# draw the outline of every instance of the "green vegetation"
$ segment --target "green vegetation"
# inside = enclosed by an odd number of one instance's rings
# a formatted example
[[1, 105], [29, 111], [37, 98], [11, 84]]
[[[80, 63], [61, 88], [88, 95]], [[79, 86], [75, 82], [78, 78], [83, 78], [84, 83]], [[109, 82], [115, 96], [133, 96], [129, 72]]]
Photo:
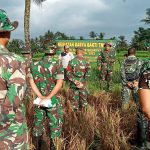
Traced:
[[[150, 55], [150, 53], [147, 51], [137, 51], [137, 52], [136, 56], [142, 59], [148, 58]], [[122, 51], [118, 53], [117, 54], [117, 59], [123, 59], [124, 54], [128, 53], [126, 52], [128, 51]]]
[[[99, 73], [97, 69], [97, 65], [96, 62], [92, 62], [94, 63], [91, 63], [91, 75], [88, 81], [88, 87], [91, 94], [97, 93], [102, 90], [106, 90], [105, 85], [101, 85], [103, 84], [99, 81]], [[111, 90], [116, 93], [119, 93], [121, 89], [121, 85], [120, 70], [121, 63], [124, 57], [124, 53], [125, 54], [128, 52], [126, 51], [121, 51], [119, 54], [118, 52], [116, 57], [117, 59], [114, 65], [113, 76], [113, 85]], [[143, 60], [146, 59], [148, 59], [150, 55], [149, 52], [145, 51], [137, 51], [137, 57]], [[33, 58], [34, 61], [39, 61], [42, 57], [45, 54], [41, 53], [36, 53]], [[57, 60], [57, 55], [56, 58]]]
[[[68, 87], [65, 85], [62, 91], [62, 101], [64, 108], [64, 119], [62, 139], [58, 139], [55, 141], [56, 149], [59, 150], [91, 150], [95, 149], [96, 150], [100, 149], [105, 150], [131, 150], [136, 149], [129, 144], [129, 139], [134, 138], [136, 130], [136, 109], [135, 105], [131, 102], [130, 108], [126, 111], [121, 110], [120, 99], [121, 84], [120, 73], [120, 66], [123, 56], [126, 52], [127, 48], [133, 46], [138, 50], [137, 56], [143, 59], [149, 58], [150, 56], [147, 51], [139, 51], [142, 50], [146, 50], [147, 46], [145, 45], [150, 42], [150, 28], [146, 29], [139, 27], [138, 31], [134, 31], [134, 36], [132, 40], [131, 44], [128, 44], [125, 38], [125, 36], [121, 35], [117, 38], [116, 36], [109, 39], [116, 39], [118, 42], [116, 47], [117, 51], [117, 60], [114, 66], [113, 80], [113, 84], [109, 93], [104, 91], [106, 88], [105, 84], [100, 82], [96, 64], [92, 62], [91, 77], [89, 78], [88, 85], [89, 91], [90, 93], [88, 98], [89, 106], [86, 112], [74, 112], [70, 111], [68, 92], [69, 93]], [[32, 52], [38, 53], [33, 56], [34, 61], [40, 60], [43, 55], [41, 52], [45, 49], [47, 44], [54, 41], [55, 39], [66, 40], [73, 40], [77, 38], [73, 36], [69, 36], [64, 33], [58, 32], [47, 31], [45, 34], [36, 38], [31, 40], [31, 46]], [[22, 50], [25, 49], [24, 42], [20, 40], [15, 40], [10, 43], [8, 48], [12, 51], [18, 53]], [[30, 134], [32, 129], [33, 113], [33, 106], [32, 101], [29, 101], [27, 112], [28, 125], [30, 129]], [[89, 35], [91, 39], [103, 39], [106, 34], [101, 31], [99, 35], [92, 30]], [[44, 149], [49, 149], [49, 132], [45, 132], [43, 136], [45, 143]], [[150, 9], [147, 9], [146, 14], [148, 15], [142, 21], [148, 24], [150, 23]], [[34, 149], [31, 138], [30, 139], [30, 149]], [[84, 37], [80, 35], [80, 40], [84, 40]], [[26, 0], [26, 4], [31, 2], [30, 0]], [[30, 16], [28, 15], [25, 20], [28, 20]], [[34, 100], [34, 94], [32, 98]]]

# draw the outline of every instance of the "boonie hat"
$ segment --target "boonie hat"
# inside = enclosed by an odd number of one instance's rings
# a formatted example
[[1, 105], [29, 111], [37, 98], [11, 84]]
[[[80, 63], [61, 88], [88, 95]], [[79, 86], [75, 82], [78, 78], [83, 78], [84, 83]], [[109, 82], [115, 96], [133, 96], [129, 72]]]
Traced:
[[15, 30], [18, 26], [18, 21], [10, 22], [10, 20], [7, 15], [7, 14], [4, 10], [0, 9], [0, 32], [7, 32]]
[[57, 49], [57, 46], [53, 44], [52, 44], [48, 45], [48, 46], [45, 52], [43, 53], [48, 54], [55, 54]]

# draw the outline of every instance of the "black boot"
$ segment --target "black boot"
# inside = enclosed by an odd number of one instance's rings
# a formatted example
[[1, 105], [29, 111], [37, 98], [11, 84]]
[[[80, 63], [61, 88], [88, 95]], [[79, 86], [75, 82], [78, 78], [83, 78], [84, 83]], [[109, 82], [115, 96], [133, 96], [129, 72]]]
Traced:
[[42, 136], [38, 136], [38, 137], [33, 136], [32, 138], [32, 142], [36, 150], [41, 150], [42, 142]]
[[56, 150], [56, 148], [52, 139], [50, 139], [50, 150]]
[[144, 115], [140, 109], [139, 108], [137, 115], [137, 138], [136, 139], [138, 144], [137, 145], [137, 146], [143, 148], [141, 147], [146, 147], [147, 135], [148, 127], [148, 123], [147, 119], [145, 119]]

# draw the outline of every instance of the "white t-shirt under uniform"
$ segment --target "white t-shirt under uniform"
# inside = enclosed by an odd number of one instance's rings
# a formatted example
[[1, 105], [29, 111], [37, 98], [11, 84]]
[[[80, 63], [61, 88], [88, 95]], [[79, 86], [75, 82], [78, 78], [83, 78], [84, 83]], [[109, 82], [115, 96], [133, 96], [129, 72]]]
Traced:
[[63, 68], [65, 68], [66, 69], [68, 65], [69, 61], [71, 61], [74, 57], [74, 55], [70, 52], [67, 53], [63, 52], [62, 52], [59, 57], [59, 58], [62, 62]]

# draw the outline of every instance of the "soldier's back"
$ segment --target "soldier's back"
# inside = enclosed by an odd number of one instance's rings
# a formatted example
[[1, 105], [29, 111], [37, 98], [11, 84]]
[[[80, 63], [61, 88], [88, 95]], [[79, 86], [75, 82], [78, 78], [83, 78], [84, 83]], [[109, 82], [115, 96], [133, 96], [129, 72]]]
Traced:
[[[9, 52], [4, 49], [0, 49], [0, 75], [1, 73], [0, 82], [0, 108], [1, 106], [0, 113], [1, 122], [0, 127], [1, 131], [0, 140], [0, 148], [2, 145], [3, 149], [27, 149], [27, 128], [25, 116], [25, 108], [22, 100], [23, 100], [24, 95], [26, 87], [26, 82], [25, 75], [26, 77], [25, 67], [25, 63], [23, 58], [13, 53]], [[9, 144], [12, 143], [11, 145]]]

